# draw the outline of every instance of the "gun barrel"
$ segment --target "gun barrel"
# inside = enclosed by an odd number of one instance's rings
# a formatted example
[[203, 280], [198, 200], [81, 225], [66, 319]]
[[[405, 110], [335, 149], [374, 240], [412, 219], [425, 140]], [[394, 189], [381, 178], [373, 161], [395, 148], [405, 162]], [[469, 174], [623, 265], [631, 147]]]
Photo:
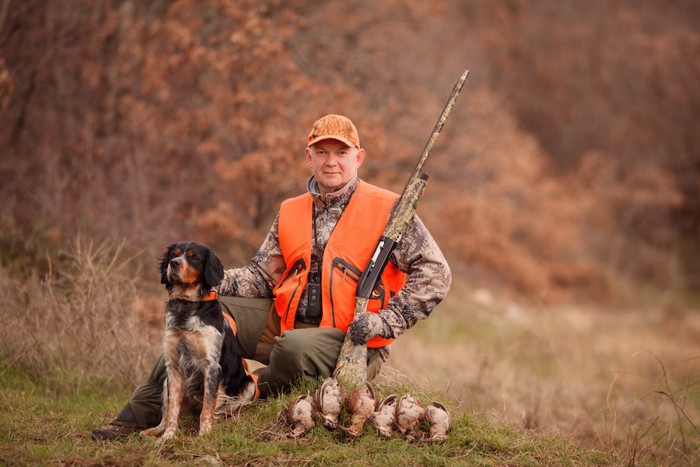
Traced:
[[[360, 314], [366, 313], [368, 301], [378, 280], [389, 260], [389, 256], [412, 222], [417, 205], [427, 185], [428, 174], [422, 172], [423, 167], [437, 138], [441, 131], [466, 81], [469, 71], [465, 70], [456, 83], [411, 176], [390, 215], [386, 227], [368, 264], [360, 278], [356, 291], [355, 318]], [[341, 348], [334, 373], [341, 383], [347, 385], [360, 385], [366, 380], [367, 360], [367, 345], [354, 345], [347, 334]]]
[[442, 130], [452, 110], [469, 74], [469, 70], [466, 68], [455, 84], [439, 118], [438, 119], [428, 140], [423, 150], [416, 166], [410, 178], [417, 178], [419, 173], [423, 170], [423, 167], [437, 138]]

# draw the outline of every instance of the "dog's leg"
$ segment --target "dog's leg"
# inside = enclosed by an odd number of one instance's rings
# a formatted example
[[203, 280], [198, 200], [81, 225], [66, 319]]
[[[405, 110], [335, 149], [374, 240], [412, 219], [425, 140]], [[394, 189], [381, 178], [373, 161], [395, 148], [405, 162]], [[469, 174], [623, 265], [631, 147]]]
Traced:
[[256, 400], [257, 385], [253, 379], [248, 376], [248, 380], [239, 394], [234, 396], [227, 395], [223, 387], [219, 392], [216, 404], [216, 409], [215, 413], [217, 419], [222, 419], [235, 416], [243, 407], [252, 403]]
[[179, 366], [173, 365], [168, 370], [168, 384], [169, 388], [168, 395], [168, 402], [167, 409], [164, 416], [164, 421], [165, 429], [161, 439], [166, 440], [175, 438], [178, 428], [178, 421], [181, 407], [184, 396], [185, 386], [185, 379], [182, 370]]
[[220, 384], [222, 372], [220, 365], [216, 361], [212, 361], [206, 366], [204, 377], [204, 390], [203, 405], [200, 420], [199, 435], [202, 436], [210, 433], [213, 425], [216, 406], [216, 400], [218, 388]]

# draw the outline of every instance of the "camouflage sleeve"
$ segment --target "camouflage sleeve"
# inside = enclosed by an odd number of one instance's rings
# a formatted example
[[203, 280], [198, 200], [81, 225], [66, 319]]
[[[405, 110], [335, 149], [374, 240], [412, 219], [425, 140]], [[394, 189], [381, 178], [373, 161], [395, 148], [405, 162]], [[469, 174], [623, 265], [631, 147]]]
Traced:
[[218, 289], [221, 295], [255, 298], [271, 298], [273, 289], [280, 279], [285, 269], [285, 263], [281, 251], [278, 234], [278, 216], [274, 221], [262, 245], [249, 264], [243, 267], [226, 270], [224, 274], [224, 278]]
[[390, 259], [394, 265], [407, 274], [406, 282], [403, 288], [399, 290], [398, 294], [390, 299], [386, 308], [380, 311], [380, 315], [390, 327], [393, 335], [388, 337], [397, 337], [413, 326], [419, 320], [427, 318], [437, 304], [441, 302], [449, 290], [452, 278], [451, 271], [443, 254], [422, 221], [416, 214], [412, 224], [393, 253]]

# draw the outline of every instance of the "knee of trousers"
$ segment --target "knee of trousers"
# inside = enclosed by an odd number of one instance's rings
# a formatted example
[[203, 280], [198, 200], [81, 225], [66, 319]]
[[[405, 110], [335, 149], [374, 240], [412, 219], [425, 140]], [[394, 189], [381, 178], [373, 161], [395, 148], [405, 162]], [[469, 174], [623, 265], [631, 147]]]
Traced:
[[299, 329], [287, 331], [277, 338], [271, 356], [271, 364], [278, 366], [284, 365], [287, 371], [291, 371], [300, 376], [328, 376], [334, 368], [345, 335], [344, 331], [332, 328], [323, 329], [311, 328], [309, 329]]

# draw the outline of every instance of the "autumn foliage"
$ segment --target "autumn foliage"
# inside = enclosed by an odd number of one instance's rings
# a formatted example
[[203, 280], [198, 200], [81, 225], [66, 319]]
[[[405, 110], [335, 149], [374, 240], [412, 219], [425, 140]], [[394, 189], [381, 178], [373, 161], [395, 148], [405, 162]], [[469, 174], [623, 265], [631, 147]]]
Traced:
[[189, 237], [213, 245], [229, 267], [246, 262], [258, 247], [283, 198], [303, 192], [308, 174], [302, 156], [311, 122], [328, 112], [346, 114], [355, 121], [369, 158], [360, 173], [364, 179], [399, 191], [429, 134], [454, 81], [465, 67], [472, 71], [468, 83], [426, 166], [432, 178], [418, 212], [444, 249], [457, 275], [475, 286], [503, 287], [540, 299], [560, 298], [574, 292], [605, 298], [615, 294], [619, 283], [645, 283], [676, 294], [700, 285], [700, 268], [694, 259], [700, 250], [700, 134], [696, 128], [700, 110], [700, 7], [691, 1], [539, 2], [524, 0], [343, 2], [222, 0], [53, 2], [4, 0], [0, 5], [0, 163], [3, 246], [31, 237], [59, 246], [77, 233], [128, 238], [133, 247], [153, 257], [168, 243]]

